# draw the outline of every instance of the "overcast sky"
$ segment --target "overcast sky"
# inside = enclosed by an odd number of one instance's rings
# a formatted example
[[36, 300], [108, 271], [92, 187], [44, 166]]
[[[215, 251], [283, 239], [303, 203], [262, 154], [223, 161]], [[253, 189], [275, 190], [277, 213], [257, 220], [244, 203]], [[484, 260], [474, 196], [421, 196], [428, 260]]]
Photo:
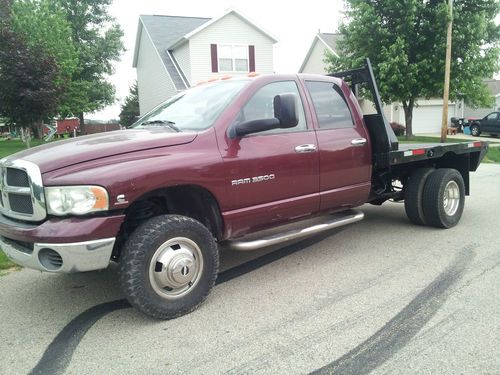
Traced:
[[301, 1], [296, 3], [290, 2], [266, 1], [217, 0], [203, 1], [183, 0], [177, 1], [143, 0], [134, 1], [126, 0], [115, 0], [110, 8], [110, 12], [124, 30], [124, 43], [127, 50], [122, 56], [121, 61], [116, 64], [116, 72], [109, 80], [115, 85], [118, 100], [116, 104], [93, 114], [88, 114], [87, 118], [107, 120], [118, 117], [120, 110], [120, 104], [128, 94], [130, 85], [136, 80], [136, 72], [132, 65], [132, 61], [139, 15], [146, 14], [204, 17], [212, 18], [221, 15], [229, 8], [233, 8], [239, 11], [278, 39], [274, 53], [274, 68], [277, 73], [292, 73], [297, 72], [318, 30], [322, 32], [336, 32], [342, 15], [343, 1], [339, 0], [322, 1], [316, 0]]

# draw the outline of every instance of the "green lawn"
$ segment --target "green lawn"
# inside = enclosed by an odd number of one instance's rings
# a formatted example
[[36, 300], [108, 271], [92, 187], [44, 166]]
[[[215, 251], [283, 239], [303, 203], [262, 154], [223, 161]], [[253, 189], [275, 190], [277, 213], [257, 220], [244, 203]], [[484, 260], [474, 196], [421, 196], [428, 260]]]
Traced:
[[[440, 138], [438, 137], [422, 136], [413, 136], [409, 138], [407, 138], [404, 136], [399, 136], [398, 139], [401, 143], [440, 143]], [[445, 143], [452, 143], [469, 142], [469, 140], [461, 139], [453, 139], [447, 138]]]
[[16, 266], [14, 263], [10, 262], [6, 255], [0, 250], [0, 276], [2, 275], [2, 271], [12, 268]]
[[[19, 139], [14, 139], [8, 140], [4, 139], [0, 139], [0, 158], [7, 156], [26, 149], [26, 145]], [[33, 147], [44, 143], [44, 141], [38, 140], [32, 140], [30, 144], [32, 148]]]
[[500, 163], [500, 147], [490, 147], [482, 162], [489, 163]]

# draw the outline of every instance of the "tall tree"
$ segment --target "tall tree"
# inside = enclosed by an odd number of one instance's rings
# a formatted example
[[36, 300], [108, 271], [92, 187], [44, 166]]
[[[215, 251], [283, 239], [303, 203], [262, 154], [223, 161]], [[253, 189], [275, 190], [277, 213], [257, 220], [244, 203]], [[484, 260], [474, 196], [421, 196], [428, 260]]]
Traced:
[[121, 106], [120, 121], [121, 125], [128, 126], [134, 123], [137, 117], [140, 113], [139, 109], [139, 105], [138, 88], [136, 81], [130, 88], [130, 94], [126, 98], [124, 102]]
[[[70, 40], [69, 28], [64, 32], [65, 17], [58, 13], [41, 12], [41, 2], [19, 1], [14, 2], [2, 0], [0, 4], [1, 19], [0, 24], [0, 113], [18, 125], [34, 128], [38, 136], [42, 137], [41, 124], [44, 118], [54, 116], [57, 112], [58, 105], [69, 75], [75, 64], [71, 57], [71, 50], [67, 56], [60, 55], [62, 63], [67, 63], [66, 67], [57, 62], [55, 40]], [[34, 24], [33, 33], [27, 33]], [[40, 36], [45, 35], [37, 40], [36, 35]]]
[[[364, 57], [370, 57], [375, 73], [378, 78], [381, 98], [384, 103], [401, 102], [405, 113], [407, 135], [411, 136], [413, 111], [417, 98], [426, 98], [442, 96], [445, 59], [446, 33], [448, 10], [445, 0], [347, 0], [346, 19], [339, 29], [344, 38], [338, 44], [339, 58], [328, 53], [326, 60], [329, 64], [329, 70], [350, 69], [362, 65]], [[490, 104], [490, 96], [483, 82], [483, 78], [490, 78], [499, 69], [500, 39], [500, 27], [494, 24], [500, 9], [499, 0], [455, 0], [453, 15], [452, 63], [450, 93], [450, 99], [465, 99], [466, 103], [474, 106]]]
[[68, 86], [70, 80], [72, 75], [76, 70], [78, 63], [78, 57], [76, 54], [76, 49], [73, 43], [70, 25], [66, 20], [66, 12], [52, 0], [15, 0], [12, 4], [12, 13], [11, 18], [13, 31], [18, 34], [22, 34], [27, 46], [31, 48], [41, 47], [45, 52], [56, 60], [58, 67], [57, 84]]
[[123, 32], [120, 27], [108, 13], [108, 8], [113, 0], [57, 0], [58, 4], [66, 10], [67, 18], [71, 26], [73, 41], [77, 50], [79, 63], [78, 68], [72, 76], [71, 84], [60, 108], [61, 114], [73, 114], [78, 116], [82, 125], [84, 124], [84, 113], [97, 111], [114, 102], [115, 89], [106, 79], [114, 72], [113, 63], [118, 60], [124, 49], [122, 41]]

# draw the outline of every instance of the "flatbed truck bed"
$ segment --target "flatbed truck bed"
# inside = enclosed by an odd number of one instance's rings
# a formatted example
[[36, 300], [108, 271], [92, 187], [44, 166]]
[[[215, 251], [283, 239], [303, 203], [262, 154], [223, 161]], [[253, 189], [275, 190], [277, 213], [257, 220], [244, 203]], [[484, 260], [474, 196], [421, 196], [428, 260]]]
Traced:
[[475, 171], [480, 162], [488, 150], [489, 144], [488, 142], [476, 141], [471, 142], [449, 143], [405, 144], [399, 144], [397, 150], [389, 152], [389, 161], [391, 166], [400, 166], [409, 163], [424, 161], [428, 161], [434, 159], [439, 159], [443, 157], [448, 153], [455, 156], [462, 155], [460, 156], [470, 155], [473, 160], [471, 171]]

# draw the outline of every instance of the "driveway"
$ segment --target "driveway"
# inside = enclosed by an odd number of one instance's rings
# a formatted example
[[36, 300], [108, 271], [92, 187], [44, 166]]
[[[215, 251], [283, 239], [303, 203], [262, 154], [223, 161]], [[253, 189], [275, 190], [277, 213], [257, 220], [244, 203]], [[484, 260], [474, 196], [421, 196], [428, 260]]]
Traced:
[[500, 165], [484, 164], [471, 177], [471, 196], [467, 198], [463, 219], [457, 227], [445, 230], [409, 225], [402, 203], [386, 203], [380, 207], [367, 205], [361, 208], [367, 216], [362, 222], [295, 244], [259, 253], [222, 253], [223, 269], [216, 287], [201, 308], [186, 316], [170, 321], [155, 321], [128, 307], [117, 286], [115, 269], [76, 275], [51, 275], [25, 269], [0, 278], [0, 374], [44, 373], [49, 374], [161, 374], [277, 374], [333, 373], [346, 374], [500, 374], [500, 248], [498, 238], [500, 203]]

